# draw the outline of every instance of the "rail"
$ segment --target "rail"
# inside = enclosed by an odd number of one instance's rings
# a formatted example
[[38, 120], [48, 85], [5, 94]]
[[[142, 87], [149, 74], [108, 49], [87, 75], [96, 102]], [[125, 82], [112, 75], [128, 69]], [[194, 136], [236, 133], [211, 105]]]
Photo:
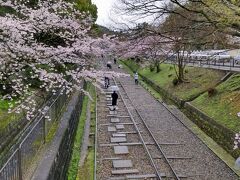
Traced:
[[[166, 162], [170, 168], [174, 176], [177, 180], [181, 180], [180, 179], [175, 171], [171, 165], [165, 154], [157, 141], [152, 132], [149, 128], [144, 119], [136, 108], [134, 104], [130, 98], [129, 97], [126, 90], [125, 89], [120, 81], [118, 82], [120, 86], [121, 86], [125, 93], [132, 105], [133, 105], [134, 109], [142, 121], [147, 130], [157, 147], [159, 151], [160, 151], [164, 158]], [[161, 178], [161, 173], [158, 173], [158, 171], [154, 162], [153, 158], [151, 157], [151, 161], [153, 162], [155, 170], [157, 171], [158, 177], [160, 180]], [[132, 118], [132, 116], [124, 101], [122, 96], [120, 92], [119, 93], [129, 113], [131, 118]], [[141, 133], [138, 128], [138, 132], [142, 140], [143, 141], [144, 141], [142, 137]], [[147, 149], [148, 154], [151, 156], [150, 152], [149, 151], [147, 148], [146, 143], [144, 143], [146, 147], [144, 148]], [[136, 122], [134, 122], [134, 123], [137, 129], [137, 127]], [[114, 82], [116, 83], [115, 79]]]

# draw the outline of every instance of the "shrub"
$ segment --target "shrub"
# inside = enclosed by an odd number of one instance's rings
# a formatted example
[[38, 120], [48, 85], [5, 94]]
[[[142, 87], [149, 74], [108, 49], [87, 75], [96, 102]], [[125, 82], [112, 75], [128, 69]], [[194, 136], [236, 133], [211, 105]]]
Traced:
[[214, 96], [217, 92], [218, 91], [214, 88], [209, 88], [208, 91], [208, 96], [210, 97]]
[[188, 70], [185, 70], [185, 73], [188, 73]]
[[155, 68], [153, 67], [155, 66], [151, 65], [148, 67], [150, 68], [150, 72], [153, 72]]
[[3, 96], [7, 94], [9, 94], [13, 92], [14, 90], [11, 85], [12, 84], [8, 84], [2, 83], [0, 81], [0, 94]]
[[176, 78], [175, 77], [172, 81], [173, 85], [176, 86], [179, 82], [180, 81]]
[[172, 77], [172, 74], [169, 74], [168, 77]]

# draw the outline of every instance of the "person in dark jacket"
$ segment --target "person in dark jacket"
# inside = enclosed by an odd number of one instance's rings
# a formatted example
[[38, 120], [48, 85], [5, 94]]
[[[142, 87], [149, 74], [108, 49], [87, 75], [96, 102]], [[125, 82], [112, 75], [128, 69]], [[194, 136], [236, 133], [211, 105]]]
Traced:
[[112, 100], [113, 111], [117, 110], [116, 109], [115, 106], [117, 105], [118, 93], [117, 95], [116, 91], [113, 91], [112, 96], [111, 94]]
[[104, 77], [105, 85], [106, 90], [108, 88], [110, 84], [110, 80], [109, 77], [104, 76], [106, 77]]

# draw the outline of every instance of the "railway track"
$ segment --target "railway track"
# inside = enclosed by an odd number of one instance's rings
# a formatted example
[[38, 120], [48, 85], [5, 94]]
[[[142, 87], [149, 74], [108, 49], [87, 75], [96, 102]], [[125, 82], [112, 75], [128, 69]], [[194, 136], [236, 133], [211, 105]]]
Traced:
[[[121, 82], [115, 80], [115, 84], [119, 86], [120, 87], [120, 91], [119, 93], [126, 107], [126, 103], [131, 104], [132, 108], [127, 108], [128, 112], [132, 118], [132, 121], [135, 121], [135, 128], [139, 130], [138, 132], [143, 144], [145, 144], [145, 148], [148, 153], [149, 157], [156, 172], [157, 179], [164, 179], [166, 178], [175, 179], [179, 180], [184, 178], [188, 178], [189, 176], [182, 173], [176, 171], [172, 165], [175, 161], [180, 161], [184, 159], [191, 159], [191, 157], [177, 156], [167, 156], [165, 152], [163, 151], [162, 146], [171, 146], [171, 148], [174, 148], [174, 146], [181, 146], [185, 144], [173, 142], [162, 142], [160, 145], [150, 129], [139, 111], [136, 107], [133, 102], [129, 97]], [[150, 142], [151, 143], [146, 143], [146, 142]], [[123, 92], [125, 93], [120, 93]]]
[[[116, 112], [108, 110], [111, 100], [110, 93], [107, 93], [106, 98], [102, 95], [98, 104], [98, 113], [105, 112], [105, 114], [98, 116], [98, 138], [98, 159], [97, 163], [98, 169], [96, 173], [96, 179], [107, 179], [111, 180], [124, 179], [176, 179], [176, 180], [189, 178], [189, 176], [175, 171], [172, 162], [190, 159], [190, 157], [176, 156], [167, 156], [162, 149], [162, 146], [171, 146], [171, 147], [184, 145], [184, 144], [173, 142], [162, 142], [160, 145], [149, 128], [141, 114], [130, 99], [121, 82], [114, 79], [112, 81], [112, 85], [116, 85], [120, 88], [119, 95], [118, 109]], [[121, 152], [116, 154], [116, 148], [122, 148], [122, 151], [127, 150], [128, 153]], [[126, 141], [121, 142], [112, 141], [116, 137]], [[120, 125], [122, 129], [114, 128]], [[113, 121], [114, 118], [117, 121]]]
[[[177, 179], [198, 180], [209, 179], [213, 180], [238, 179], [238, 176], [215, 154], [193, 132], [185, 124], [182, 119], [178, 117], [178, 112], [170, 110], [168, 106], [154, 98], [140, 86], [136, 86], [131, 78], [119, 78], [117, 79], [111, 79], [111, 85], [117, 85], [120, 89], [118, 93], [119, 95], [118, 108], [116, 112], [112, 112], [108, 109], [111, 107], [111, 93], [106, 91], [106, 95], [98, 95], [99, 98], [97, 112], [98, 119], [97, 140], [97, 150], [96, 175], [95, 179], [102, 180], [139, 179]], [[120, 137], [120, 142], [115, 142], [115, 137]], [[121, 69], [114, 69], [114, 71], [123, 72]], [[115, 151], [120, 147], [120, 152]]]

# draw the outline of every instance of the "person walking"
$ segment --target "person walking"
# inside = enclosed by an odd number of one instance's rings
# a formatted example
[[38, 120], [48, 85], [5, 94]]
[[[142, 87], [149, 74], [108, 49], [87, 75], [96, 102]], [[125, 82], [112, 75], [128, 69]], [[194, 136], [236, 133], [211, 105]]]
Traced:
[[116, 58], [114, 58], [114, 64], [118, 63], [117, 62]]
[[112, 66], [110, 61], [107, 62], [107, 67], [108, 69], [112, 69]]
[[117, 110], [116, 109], [117, 101], [118, 97], [118, 93], [117, 95], [116, 91], [113, 91], [112, 96], [111, 94], [112, 100], [113, 111]]
[[135, 84], [138, 85], [138, 74], [137, 71], [134, 75]]
[[108, 88], [110, 84], [110, 80], [109, 77], [106, 76], [104, 77], [105, 85], [106, 90]]

